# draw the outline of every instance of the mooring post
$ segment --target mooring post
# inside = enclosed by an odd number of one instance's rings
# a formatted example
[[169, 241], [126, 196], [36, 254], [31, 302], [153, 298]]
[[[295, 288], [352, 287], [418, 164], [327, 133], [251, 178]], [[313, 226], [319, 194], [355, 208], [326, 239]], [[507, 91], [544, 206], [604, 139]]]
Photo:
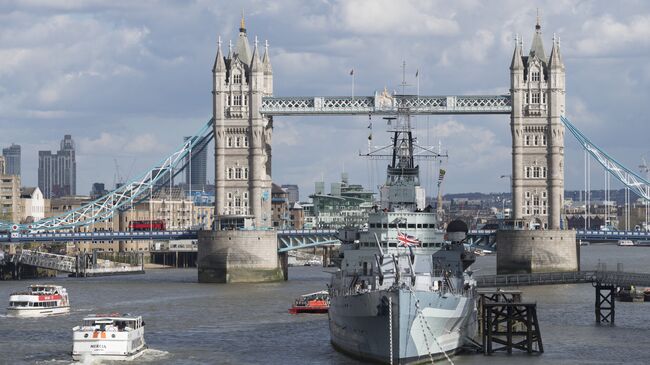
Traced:
[[615, 319], [615, 302], [614, 298], [615, 290], [615, 285], [604, 285], [596, 281], [595, 288], [596, 299], [595, 304], [595, 315], [597, 324], [605, 323], [609, 323], [610, 325], [614, 325]]

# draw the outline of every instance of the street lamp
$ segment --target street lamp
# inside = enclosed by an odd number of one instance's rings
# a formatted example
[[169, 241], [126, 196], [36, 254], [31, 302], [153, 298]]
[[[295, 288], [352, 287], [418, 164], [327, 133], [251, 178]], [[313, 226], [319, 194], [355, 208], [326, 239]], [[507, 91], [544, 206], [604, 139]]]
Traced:
[[[500, 178], [502, 179], [507, 177], [508, 178], [509, 178], [511, 189], [512, 187], [512, 175], [510, 174], [506, 174], [508, 175], [501, 175]], [[502, 199], [502, 212], [505, 219], [505, 199]]]

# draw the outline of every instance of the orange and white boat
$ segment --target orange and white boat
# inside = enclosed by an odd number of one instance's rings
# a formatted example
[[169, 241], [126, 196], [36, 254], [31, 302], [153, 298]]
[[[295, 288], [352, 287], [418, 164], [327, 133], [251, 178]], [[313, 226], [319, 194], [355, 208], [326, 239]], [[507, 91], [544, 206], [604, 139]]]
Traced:
[[147, 347], [144, 338], [144, 322], [141, 316], [134, 316], [127, 314], [122, 315], [115, 313], [106, 315], [97, 315], [84, 318], [82, 326], [73, 327], [73, 345], [72, 356], [75, 361], [115, 360], [132, 360], [142, 355]]
[[42, 317], [69, 313], [70, 309], [70, 305], [67, 290], [61, 286], [55, 285], [30, 285], [27, 292], [19, 292], [11, 294], [9, 306], [7, 309], [7, 315], [13, 317]]
[[318, 292], [307, 294], [301, 296], [295, 300], [293, 306], [289, 310], [289, 314], [308, 313], [327, 313], [329, 309], [330, 302], [329, 293], [325, 291]]

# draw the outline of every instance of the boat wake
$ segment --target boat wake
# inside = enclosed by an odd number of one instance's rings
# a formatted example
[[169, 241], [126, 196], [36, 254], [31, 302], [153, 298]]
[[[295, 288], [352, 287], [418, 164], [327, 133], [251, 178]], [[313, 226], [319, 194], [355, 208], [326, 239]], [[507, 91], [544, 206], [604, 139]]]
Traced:
[[156, 362], [161, 360], [169, 356], [169, 352], [166, 351], [149, 348], [145, 350], [144, 350], [143, 354], [137, 359], [138, 361], [151, 362]]
[[[38, 362], [40, 364], [49, 364], [83, 365], [105, 365], [118, 363], [116, 361], [102, 360], [94, 358], [92, 355], [86, 355], [81, 358], [81, 360], [76, 362], [68, 360], [59, 360], [55, 359]], [[142, 354], [135, 360], [139, 363], [156, 363], [164, 359], [169, 356], [169, 352], [161, 350], [153, 349], [144, 349]]]

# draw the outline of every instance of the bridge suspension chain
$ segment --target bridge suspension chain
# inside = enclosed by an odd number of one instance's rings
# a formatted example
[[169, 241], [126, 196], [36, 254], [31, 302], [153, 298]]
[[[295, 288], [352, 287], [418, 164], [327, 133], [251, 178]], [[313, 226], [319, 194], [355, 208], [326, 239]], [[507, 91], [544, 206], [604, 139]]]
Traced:
[[564, 117], [560, 117], [565, 126], [574, 136], [585, 150], [592, 156], [610, 173], [628, 188], [647, 201], [650, 200], [650, 182], [645, 179], [626, 167], [610, 156], [595, 144], [567, 119]]
[[211, 118], [199, 131], [189, 138], [174, 152], [144, 174], [138, 178], [112, 191], [106, 195], [75, 209], [54, 217], [45, 218], [33, 223], [25, 224], [16, 224], [5, 222], [0, 222], [0, 231], [27, 231], [34, 232], [73, 228], [107, 220], [113, 216], [115, 212], [126, 208], [127, 204], [136, 203], [146, 198], [146, 193], [150, 193], [150, 189], [155, 191], [176, 175], [181, 172], [188, 162], [187, 158], [192, 151], [197, 152], [203, 149], [214, 138], [213, 123]]

